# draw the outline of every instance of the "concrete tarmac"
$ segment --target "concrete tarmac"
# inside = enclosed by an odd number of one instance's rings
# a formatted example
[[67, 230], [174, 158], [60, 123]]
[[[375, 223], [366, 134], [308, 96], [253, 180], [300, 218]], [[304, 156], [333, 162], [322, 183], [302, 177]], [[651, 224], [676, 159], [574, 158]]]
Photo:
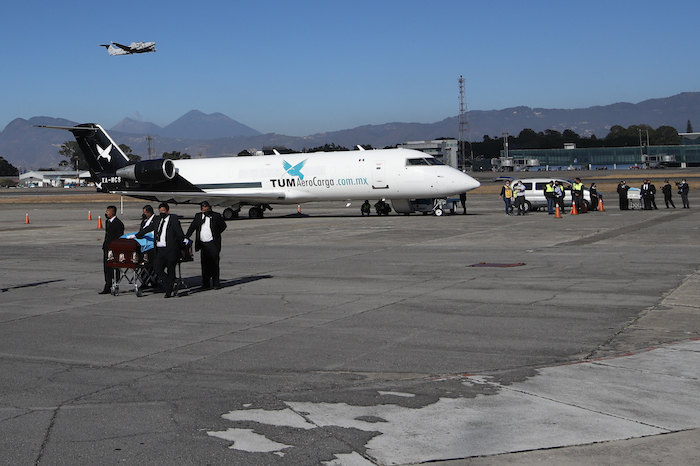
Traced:
[[[611, 194], [605, 211], [555, 219], [545, 213], [506, 217], [497, 195], [470, 195], [467, 215], [360, 217], [359, 202], [347, 209], [340, 203], [308, 204], [298, 216], [295, 207], [278, 206], [263, 219], [228, 221], [222, 252], [222, 290], [199, 290], [199, 260], [181, 265], [187, 288], [172, 300], [155, 293], [102, 295], [101, 230], [96, 229], [98, 215], [104, 215], [105, 199], [88, 196], [61, 203], [0, 203], [0, 230], [4, 244], [0, 261], [0, 463], [20, 465], [164, 464], [301, 465], [452, 464], [696, 464], [700, 458], [700, 337], [697, 208], [620, 212]], [[119, 214], [128, 232], [136, 230], [144, 202], [133, 201]], [[172, 206], [186, 227], [198, 209], [191, 206]], [[691, 208], [698, 201], [691, 190]]]

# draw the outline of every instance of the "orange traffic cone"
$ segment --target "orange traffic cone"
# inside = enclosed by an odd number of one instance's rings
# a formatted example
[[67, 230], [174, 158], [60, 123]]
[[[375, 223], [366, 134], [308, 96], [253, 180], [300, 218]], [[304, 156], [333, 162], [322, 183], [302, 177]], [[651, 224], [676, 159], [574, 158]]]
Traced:
[[557, 203], [555, 210], [555, 218], [562, 218], [561, 214], [561, 210], [558, 204]]
[[92, 220], [91, 211], [89, 211], [88, 214], [88, 220]]
[[30, 223], [28, 213], [26, 213], [25, 220], [25, 224], [29, 224]]
[[570, 210], [570, 215], [578, 215], [578, 213], [577, 208], [575, 203], [572, 203], [571, 212]]
[[603, 204], [602, 198], [599, 198], [598, 205], [598, 211], [602, 212], [605, 211]]
[[301, 207], [299, 204], [297, 207], [298, 214], [301, 214]]
[[103, 225], [102, 223], [101, 216], [98, 216], [98, 222], [97, 229], [103, 229]]

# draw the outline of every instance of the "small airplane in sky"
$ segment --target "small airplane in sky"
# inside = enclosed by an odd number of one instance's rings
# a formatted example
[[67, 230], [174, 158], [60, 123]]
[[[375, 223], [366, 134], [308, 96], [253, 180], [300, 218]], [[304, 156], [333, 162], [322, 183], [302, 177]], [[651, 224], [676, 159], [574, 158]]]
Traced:
[[123, 45], [116, 43], [112, 42], [108, 45], [99, 45], [108, 49], [109, 54], [113, 56], [118, 55], [125, 55], [139, 53], [156, 52], [155, 46], [155, 42], [132, 42], [129, 46]]
[[71, 127], [61, 126], [36, 126], [71, 131], [90, 167], [90, 171], [99, 191], [129, 196], [159, 202], [198, 204], [204, 201], [224, 207], [223, 216], [228, 220], [237, 217], [243, 205], [251, 206], [248, 216], [260, 219], [271, 204], [292, 205], [316, 201], [345, 201], [375, 199], [390, 199], [396, 212], [406, 214], [416, 211], [411, 208], [411, 201], [429, 199], [434, 201], [434, 215], [442, 215], [442, 201], [454, 194], [465, 193], [480, 186], [480, 182], [468, 175], [423, 152], [404, 148], [368, 150], [281, 154], [246, 157], [227, 157], [181, 160], [160, 159], [132, 162], [101, 126], [91, 122]]

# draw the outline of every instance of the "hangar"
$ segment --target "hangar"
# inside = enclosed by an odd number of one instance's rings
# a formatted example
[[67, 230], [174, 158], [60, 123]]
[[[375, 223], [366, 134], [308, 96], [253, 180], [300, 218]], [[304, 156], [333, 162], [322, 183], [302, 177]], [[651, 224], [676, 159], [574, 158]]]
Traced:
[[20, 184], [24, 186], [43, 187], [79, 186], [86, 185], [88, 180], [91, 176], [89, 171], [30, 171], [19, 175]]

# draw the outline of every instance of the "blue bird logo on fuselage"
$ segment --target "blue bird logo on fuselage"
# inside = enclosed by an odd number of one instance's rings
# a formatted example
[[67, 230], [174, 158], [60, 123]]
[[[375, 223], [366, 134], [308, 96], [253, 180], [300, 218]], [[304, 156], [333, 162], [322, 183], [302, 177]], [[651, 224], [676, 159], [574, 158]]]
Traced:
[[292, 176], [297, 176], [300, 180], [304, 180], [304, 176], [300, 171], [304, 166], [308, 159], [306, 159], [301, 162], [293, 166], [285, 160], [283, 160], [283, 166], [287, 173]]

